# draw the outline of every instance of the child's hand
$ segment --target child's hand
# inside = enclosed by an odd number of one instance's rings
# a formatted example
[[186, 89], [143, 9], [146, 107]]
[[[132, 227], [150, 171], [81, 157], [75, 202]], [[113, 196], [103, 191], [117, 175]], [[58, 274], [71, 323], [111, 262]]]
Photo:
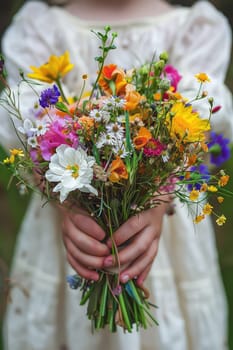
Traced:
[[105, 236], [105, 233], [99, 225], [85, 212], [80, 210], [76, 213], [69, 213], [65, 210], [62, 210], [63, 216], [63, 226], [62, 224], [63, 239], [67, 252], [67, 259], [70, 264], [79, 275], [87, 279], [98, 280], [99, 276], [95, 269], [103, 268], [103, 264], [104, 258], [110, 254], [110, 250], [106, 244], [101, 243]]
[[[163, 216], [166, 210], [167, 204], [160, 204], [158, 207], [144, 211], [139, 214], [132, 217], [123, 224], [114, 234], [113, 238], [115, 242], [116, 246], [120, 246], [130, 239], [130, 243], [119, 252], [119, 256], [120, 266], [125, 264], [128, 266], [120, 273], [120, 280], [124, 283], [131, 279], [137, 277], [137, 284], [141, 285], [149, 272], [154, 259], [157, 255], [159, 240], [161, 233]], [[110, 254], [104, 261], [104, 266], [109, 267], [117, 264], [116, 262]], [[111, 239], [108, 242], [109, 247], [111, 247]]]

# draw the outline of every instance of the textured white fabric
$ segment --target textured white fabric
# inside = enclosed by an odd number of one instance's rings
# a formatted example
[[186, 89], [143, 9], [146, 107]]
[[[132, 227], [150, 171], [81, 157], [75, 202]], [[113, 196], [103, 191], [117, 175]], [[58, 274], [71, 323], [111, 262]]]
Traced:
[[[78, 306], [79, 293], [68, 289], [65, 280], [66, 274], [70, 273], [71, 269], [66, 262], [65, 254], [61, 239], [59, 216], [49, 204], [42, 208], [39, 196], [34, 195], [23, 222], [17, 244], [11, 278], [28, 291], [30, 295], [26, 296], [18, 286], [12, 290], [12, 303], [9, 305], [5, 325], [5, 350], [82, 350], [97, 349], [124, 350], [128, 349], [141, 350], [226, 350], [226, 304], [220, 276], [212, 226], [208, 219], [194, 227], [192, 220], [186, 209], [177, 202], [175, 216], [165, 217], [159, 251], [147, 281], [152, 300], [160, 307], [155, 313], [160, 323], [159, 327], [124, 335], [120, 330], [117, 334], [112, 335], [105, 331], [92, 335], [89, 322], [85, 316], [85, 309]], [[228, 63], [231, 39], [230, 31], [226, 19], [207, 2], [203, 1], [189, 9], [178, 7], [166, 15], [138, 20], [132, 20], [128, 23], [115, 23], [113, 27], [119, 34], [117, 41], [118, 49], [110, 55], [109, 60], [127, 68], [151, 59], [155, 51], [159, 53], [166, 49], [170, 54], [170, 59], [184, 77], [181, 87], [185, 94], [197, 89], [193, 75], [201, 71], [208, 73], [212, 79], [212, 83], [208, 85], [208, 89], [216, 98], [216, 103], [224, 106], [212, 120], [217, 131], [222, 131], [232, 139], [233, 129], [232, 99], [223, 82]], [[26, 4], [14, 19], [3, 40], [3, 49], [5, 54], [10, 83], [13, 87], [18, 79], [18, 67], [22, 68], [26, 73], [30, 65], [39, 65], [45, 62], [50, 54], [60, 54], [68, 49], [75, 64], [75, 70], [67, 75], [66, 82], [70, 92], [80, 89], [83, 74], [87, 72], [91, 76], [96, 73], [97, 67], [94, 58], [97, 54], [98, 41], [89, 30], [102, 28], [102, 24], [83, 21], [57, 7], [49, 7], [43, 3], [34, 1]], [[1, 110], [0, 140], [6, 147], [14, 143], [14, 137], [5, 112]], [[29, 114], [26, 110], [31, 102], [26, 92], [24, 115]]]

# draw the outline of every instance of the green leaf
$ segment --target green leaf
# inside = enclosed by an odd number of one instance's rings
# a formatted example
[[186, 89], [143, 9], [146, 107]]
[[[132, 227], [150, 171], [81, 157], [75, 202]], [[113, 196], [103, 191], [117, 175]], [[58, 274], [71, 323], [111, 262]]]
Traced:
[[70, 114], [70, 112], [67, 106], [62, 102], [57, 102], [55, 106], [56, 106], [57, 109], [63, 112]]

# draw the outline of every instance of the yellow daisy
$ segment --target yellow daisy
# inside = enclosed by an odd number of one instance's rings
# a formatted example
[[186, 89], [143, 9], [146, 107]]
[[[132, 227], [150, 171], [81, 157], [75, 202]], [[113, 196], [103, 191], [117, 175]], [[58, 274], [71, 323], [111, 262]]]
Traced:
[[201, 119], [198, 113], [193, 111], [192, 106], [186, 106], [180, 102], [176, 102], [173, 106], [168, 114], [166, 119], [168, 123], [168, 127], [170, 130], [171, 137], [184, 142], [190, 142], [205, 141], [205, 132], [210, 131], [210, 125], [209, 120], [205, 119]]
[[210, 215], [212, 213], [213, 207], [211, 204], [207, 203], [206, 203], [203, 208], [203, 214], [208, 215]]
[[225, 224], [226, 220], [226, 217], [223, 215], [221, 215], [216, 221], [216, 222], [218, 226], [223, 226], [221, 225]]
[[189, 197], [191, 201], [194, 201], [198, 199], [200, 192], [197, 190], [192, 190], [190, 193]]
[[205, 73], [202, 72], [195, 75], [195, 76], [197, 80], [201, 83], [210, 82], [210, 80], [209, 76]]

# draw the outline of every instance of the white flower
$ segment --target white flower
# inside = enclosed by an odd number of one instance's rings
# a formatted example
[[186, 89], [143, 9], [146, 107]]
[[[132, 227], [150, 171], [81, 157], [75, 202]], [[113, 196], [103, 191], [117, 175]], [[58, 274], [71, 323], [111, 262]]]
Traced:
[[35, 131], [37, 136], [40, 136], [45, 134], [48, 129], [48, 122], [44, 120], [36, 120], [36, 124]]
[[97, 190], [92, 186], [91, 187], [91, 182], [93, 178], [93, 166], [95, 163], [95, 158], [87, 155], [85, 151], [79, 147], [77, 150], [67, 145], [61, 145], [56, 149], [56, 153], [52, 156], [50, 161], [49, 168], [45, 175], [46, 179], [50, 182], [58, 182], [58, 184], [54, 187], [53, 192], [60, 192], [60, 202], [63, 202], [71, 191], [78, 190], [82, 192], [92, 193], [96, 195], [98, 194]]
[[19, 126], [18, 129], [19, 132], [27, 136], [28, 137], [34, 136], [35, 132], [35, 129], [31, 120], [29, 119], [25, 119], [23, 123], [23, 126]]
[[100, 109], [94, 109], [90, 111], [90, 117], [94, 118], [95, 120], [95, 121], [99, 122], [104, 121], [106, 123], [108, 123], [110, 119], [110, 113], [108, 111]]
[[28, 137], [27, 141], [28, 145], [32, 147], [32, 148], [36, 148], [38, 145], [37, 139], [36, 136], [32, 136]]
[[103, 147], [105, 145], [110, 146], [112, 146], [116, 145], [117, 141], [116, 137], [112, 134], [109, 134], [105, 132], [101, 132], [103, 133], [100, 133], [99, 137], [96, 143], [96, 147], [99, 149]]
[[119, 123], [111, 123], [107, 125], [106, 126], [106, 130], [109, 136], [110, 135], [112, 136], [110, 137], [115, 137], [116, 139], [121, 140], [123, 138], [125, 130]]
[[126, 147], [124, 143], [125, 142], [120, 143], [122, 144], [118, 143], [112, 148], [112, 150], [114, 154], [119, 156], [121, 158], [125, 158], [130, 155], [131, 152], [127, 151], [126, 152]]
[[104, 109], [110, 111], [112, 111], [116, 109], [122, 109], [124, 106], [126, 102], [126, 100], [119, 97], [117, 97], [111, 96], [111, 97], [103, 101]]

